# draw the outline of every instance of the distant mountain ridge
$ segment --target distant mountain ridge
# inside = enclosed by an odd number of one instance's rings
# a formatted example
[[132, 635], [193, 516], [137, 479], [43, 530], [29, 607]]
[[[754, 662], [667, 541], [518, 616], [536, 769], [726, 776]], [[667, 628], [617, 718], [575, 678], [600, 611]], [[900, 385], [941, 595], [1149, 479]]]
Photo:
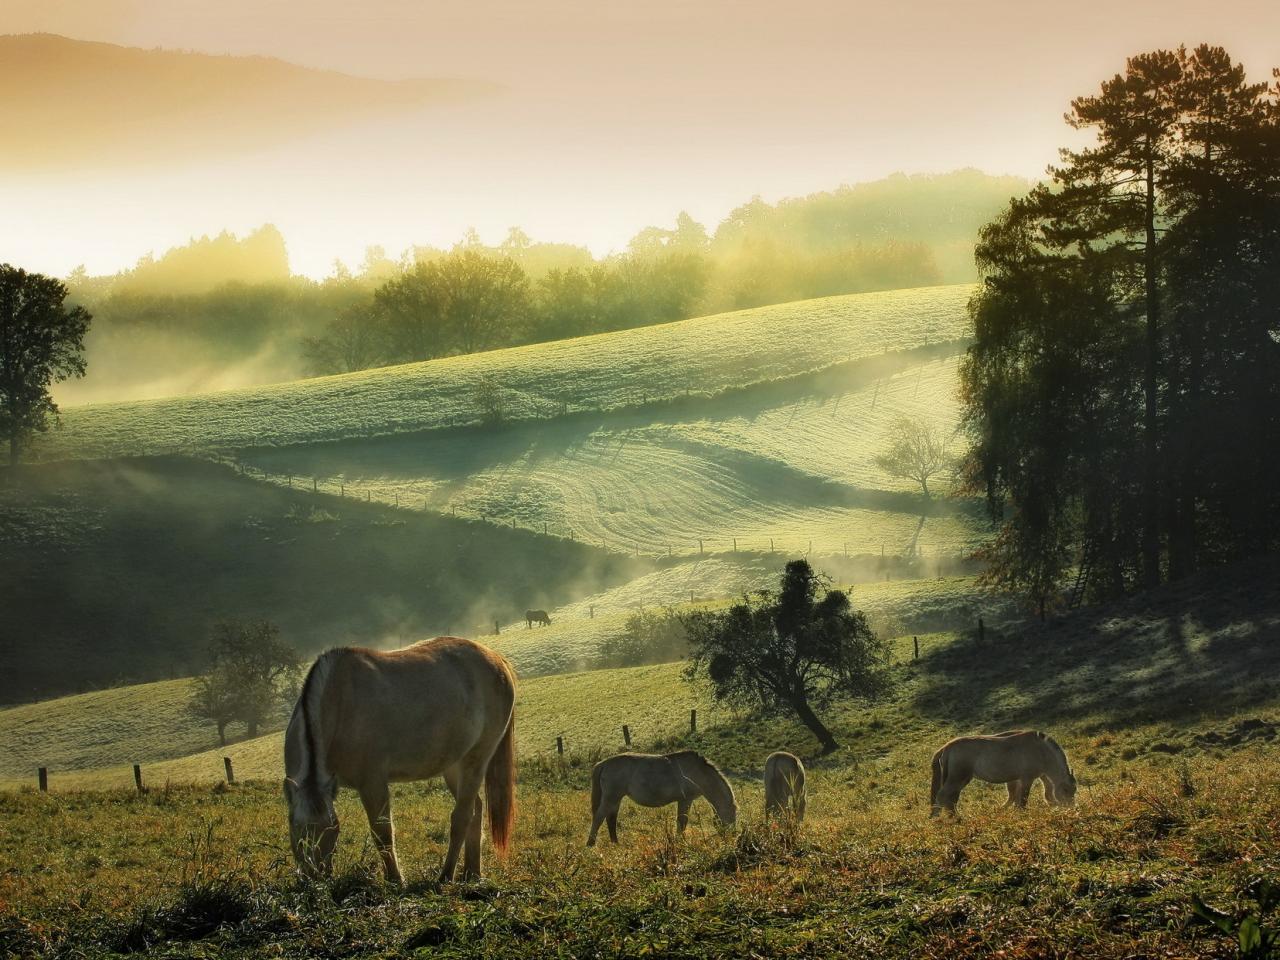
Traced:
[[159, 49], [147, 50], [48, 34], [0, 35], [0, 125], [22, 136], [9, 136], [0, 155], [0, 169], [26, 170], [70, 168], [90, 161], [97, 166], [171, 163], [259, 148], [378, 113], [454, 103], [495, 93], [500, 87], [482, 81], [454, 79], [379, 80], [306, 67], [269, 57], [219, 55]]

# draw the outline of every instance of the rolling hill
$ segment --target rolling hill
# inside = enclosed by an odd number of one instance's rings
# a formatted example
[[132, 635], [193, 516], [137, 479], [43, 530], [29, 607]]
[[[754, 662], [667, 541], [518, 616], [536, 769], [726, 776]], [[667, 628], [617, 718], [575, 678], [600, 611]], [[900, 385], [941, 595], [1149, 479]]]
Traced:
[[82, 164], [88, 143], [95, 165], [145, 168], [256, 149], [380, 112], [456, 103], [495, 91], [494, 85], [453, 79], [386, 81], [312, 69], [265, 57], [217, 56], [177, 50], [146, 50], [47, 34], [0, 35], [0, 123], [7, 129], [22, 129], [23, 136], [6, 138], [6, 149], [0, 152], [0, 169], [46, 172]]
[[29, 451], [31, 459], [41, 460], [242, 450], [476, 426], [482, 417], [474, 395], [481, 383], [492, 382], [501, 390], [509, 420], [542, 419], [571, 413], [591, 415], [691, 397], [704, 398], [810, 374], [844, 363], [961, 339], [967, 335], [966, 302], [973, 287], [961, 285], [835, 297], [773, 306], [617, 332], [276, 385], [170, 399], [91, 405], [66, 409], [62, 428], [39, 438]]

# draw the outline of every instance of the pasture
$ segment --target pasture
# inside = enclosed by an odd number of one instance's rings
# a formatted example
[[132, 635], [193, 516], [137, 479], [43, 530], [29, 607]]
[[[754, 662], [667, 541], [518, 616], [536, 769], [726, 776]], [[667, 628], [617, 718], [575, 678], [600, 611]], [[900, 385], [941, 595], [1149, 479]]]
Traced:
[[479, 384], [492, 381], [501, 389], [509, 418], [544, 418], [585, 411], [598, 412], [672, 401], [687, 395], [710, 396], [807, 374], [841, 363], [963, 338], [967, 328], [965, 307], [971, 284], [842, 296], [760, 308], [611, 333], [269, 386], [178, 398], [82, 406], [66, 410], [62, 428], [41, 438], [29, 453], [37, 460], [203, 452], [299, 444], [473, 425], [481, 419], [474, 395]]
[[[1192, 915], [1195, 896], [1235, 916], [1250, 908], [1249, 884], [1279, 869], [1280, 765], [1273, 748], [1277, 736], [1275, 570], [1200, 579], [1105, 611], [1083, 611], [1047, 625], [925, 637], [918, 662], [903, 639], [893, 645], [897, 690], [880, 704], [842, 704], [831, 716], [842, 750], [820, 761], [807, 734], [794, 721], [717, 713], [693, 736], [677, 721], [666, 731], [635, 719], [645, 707], [691, 695], [668, 666], [534, 679], [522, 684], [520, 813], [514, 854], [478, 885], [431, 888], [446, 832], [447, 796], [434, 785], [401, 785], [394, 790], [405, 890], [383, 886], [355, 798], [344, 793], [338, 875], [320, 888], [299, 885], [287, 861], [283, 806], [276, 783], [166, 785], [154, 774], [145, 796], [124, 788], [82, 793], [56, 781], [47, 796], [27, 789], [0, 794], [9, 841], [0, 852], [0, 936], [13, 954], [52, 956], [151, 949], [175, 956], [311, 955], [331, 948], [368, 956], [814, 956], [838, 950], [875, 950], [887, 955], [941, 957], [963, 950], [1011, 956], [1228, 956], [1231, 941]], [[588, 820], [587, 777], [592, 759], [621, 747], [611, 725], [634, 719], [639, 748], [698, 748], [728, 772], [743, 808], [739, 831], [722, 832], [701, 804], [684, 841], [674, 838], [674, 812], [622, 807], [622, 844], [583, 848]], [[1075, 808], [1047, 809], [1036, 790], [1028, 811], [1003, 811], [1004, 789], [972, 784], [961, 799], [959, 821], [927, 819], [928, 755], [953, 733], [1040, 725], [1060, 738], [1083, 785]], [[811, 771], [809, 812], [802, 829], [764, 827], [759, 764], [776, 747], [805, 755]], [[562, 729], [571, 747], [563, 759], [538, 745]], [[278, 757], [278, 736], [261, 740]]]

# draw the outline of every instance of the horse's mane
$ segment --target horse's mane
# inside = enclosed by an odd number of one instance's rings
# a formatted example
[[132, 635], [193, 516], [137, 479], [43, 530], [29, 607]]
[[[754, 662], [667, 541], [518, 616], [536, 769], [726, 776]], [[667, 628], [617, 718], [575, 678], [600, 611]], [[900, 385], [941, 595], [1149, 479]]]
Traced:
[[319, 752], [320, 745], [317, 740], [315, 727], [320, 721], [318, 698], [322, 696], [336, 660], [351, 651], [351, 647], [338, 647], [327, 650], [318, 656], [307, 673], [300, 692], [297, 709], [301, 712], [303, 733], [306, 752], [304, 763], [298, 779], [299, 784], [311, 784], [328, 773], [324, 768], [324, 758]]
[[695, 760], [704, 766], [722, 777], [724, 776], [722, 772], [713, 762], [697, 751], [689, 749], [666, 754], [667, 758], [673, 760], [679, 760], [684, 759]]
[[1064, 749], [1054, 738], [1042, 732], [1037, 731], [1037, 736], [1043, 740], [1045, 744], [1055, 751], [1060, 757], [1065, 768], [1070, 772], [1070, 764]]

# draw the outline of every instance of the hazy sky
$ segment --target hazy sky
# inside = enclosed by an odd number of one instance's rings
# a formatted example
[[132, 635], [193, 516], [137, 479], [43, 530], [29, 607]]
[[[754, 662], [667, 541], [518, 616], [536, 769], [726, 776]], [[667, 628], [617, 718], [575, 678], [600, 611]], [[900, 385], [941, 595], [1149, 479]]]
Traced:
[[583, 242], [598, 252], [619, 248], [641, 226], [670, 222], [681, 208], [710, 224], [756, 192], [771, 200], [901, 171], [933, 173], [971, 165], [993, 172], [1038, 176], [1070, 135], [1060, 119], [1072, 96], [1091, 91], [1136, 51], [1206, 41], [1223, 44], [1259, 79], [1280, 63], [1280, 3], [1189, 0], [1084, 0], [1075, 4], [1031, 2], [829, 2], [493, 0], [442, 3], [431, 0], [0, 0], [0, 33], [43, 31], [134, 46], [264, 55], [375, 78], [458, 77], [499, 82], [506, 92], [483, 100], [352, 123], [215, 159], [197, 156], [158, 169], [124, 169], [96, 161], [89, 143], [78, 169], [0, 175], [0, 259], [61, 274], [83, 261], [92, 272], [112, 271], [199, 234], [275, 222], [286, 235], [295, 269], [320, 276], [336, 256], [357, 263], [366, 244], [380, 243], [394, 253], [415, 242], [452, 243], [469, 225], [494, 242], [514, 223], [538, 238]]

